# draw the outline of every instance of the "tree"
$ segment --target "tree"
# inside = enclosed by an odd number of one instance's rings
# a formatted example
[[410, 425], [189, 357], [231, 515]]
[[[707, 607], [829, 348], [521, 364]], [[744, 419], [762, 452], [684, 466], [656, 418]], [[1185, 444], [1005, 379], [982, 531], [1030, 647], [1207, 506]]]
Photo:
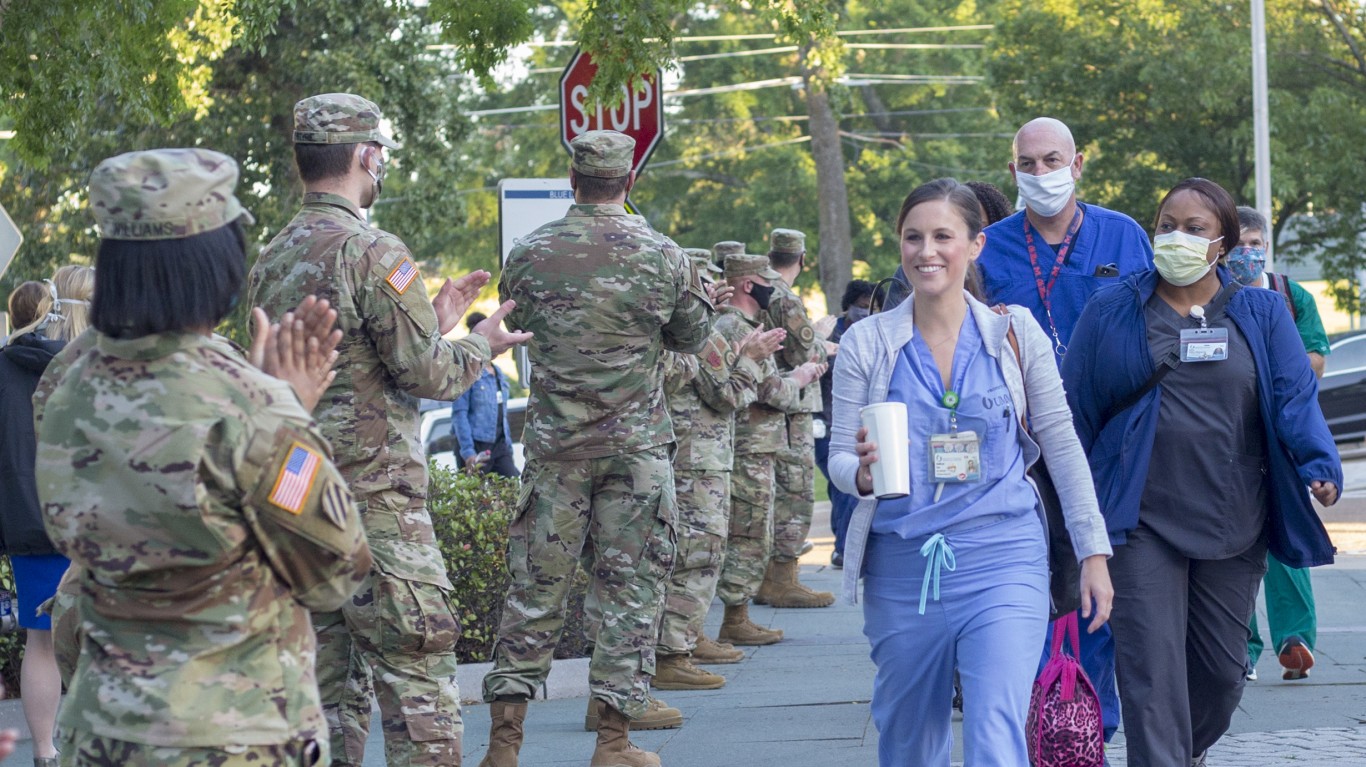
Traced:
[[[449, 181], [462, 170], [457, 151], [469, 126], [456, 109], [457, 90], [446, 86], [451, 63], [444, 55], [426, 48], [437, 41], [436, 28], [424, 11], [405, 2], [352, 3], [345, 0], [311, 0], [306, 10], [289, 10], [279, 16], [277, 26], [254, 46], [231, 45], [222, 53], [206, 83], [206, 106], [198, 113], [184, 113], [166, 125], [124, 115], [114, 102], [96, 102], [88, 119], [100, 129], [67, 139], [46, 168], [25, 162], [14, 152], [0, 148], [0, 197], [29, 238], [0, 286], [6, 292], [23, 279], [48, 276], [56, 266], [71, 261], [90, 261], [97, 243], [92, 221], [86, 213], [85, 186], [90, 172], [102, 159], [120, 152], [166, 146], [204, 146], [234, 156], [243, 171], [237, 194], [257, 219], [252, 254], [289, 220], [298, 204], [301, 188], [292, 161], [292, 112], [295, 101], [317, 93], [345, 90], [361, 94], [380, 104], [404, 147], [392, 153], [391, 168], [374, 220], [403, 237], [419, 259], [438, 264], [449, 257], [447, 233], [461, 223], [461, 203]], [[244, 306], [232, 322], [239, 329]]]
[[270, 32], [282, 8], [294, 0], [131, 0], [115, 3], [74, 0], [7, 0], [0, 4], [0, 115], [15, 130], [13, 149], [28, 163], [40, 168], [75, 144], [83, 134], [98, 127], [88, 119], [97, 106], [125, 116], [129, 122], [166, 125], [187, 112], [206, 109], [210, 101], [207, 86], [213, 63], [233, 43], [252, 46]]

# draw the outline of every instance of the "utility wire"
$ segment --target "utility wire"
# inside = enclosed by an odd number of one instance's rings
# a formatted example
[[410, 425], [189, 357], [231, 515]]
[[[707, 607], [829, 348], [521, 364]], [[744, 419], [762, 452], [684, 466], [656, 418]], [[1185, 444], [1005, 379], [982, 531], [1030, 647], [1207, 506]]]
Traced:
[[[994, 24], [966, 25], [948, 26], [836, 31], [836, 37], [846, 37], [870, 35], [913, 34], [935, 32], [982, 31], [994, 29]], [[773, 40], [780, 36], [775, 33], [683, 36], [672, 38], [675, 43], [736, 41], [747, 40]], [[580, 44], [576, 41], [560, 40], [529, 41], [522, 44], [531, 47], [576, 47]], [[425, 47], [429, 50], [446, 50], [461, 47], [454, 44], [433, 44]], [[642, 42], [657, 42], [657, 39], [649, 39]]]

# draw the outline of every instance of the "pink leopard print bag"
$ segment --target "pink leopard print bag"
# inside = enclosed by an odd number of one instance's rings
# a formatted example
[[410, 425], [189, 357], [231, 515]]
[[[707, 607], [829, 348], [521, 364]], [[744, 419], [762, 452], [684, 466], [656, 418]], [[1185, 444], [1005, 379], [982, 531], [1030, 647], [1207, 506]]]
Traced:
[[[1034, 683], [1026, 725], [1026, 734], [1029, 759], [1032, 767], [1104, 767], [1104, 746], [1100, 703], [1097, 694], [1079, 662], [1079, 631], [1077, 614], [1073, 612], [1055, 622], [1050, 657]], [[1062, 651], [1063, 636], [1070, 638], [1071, 655]]]

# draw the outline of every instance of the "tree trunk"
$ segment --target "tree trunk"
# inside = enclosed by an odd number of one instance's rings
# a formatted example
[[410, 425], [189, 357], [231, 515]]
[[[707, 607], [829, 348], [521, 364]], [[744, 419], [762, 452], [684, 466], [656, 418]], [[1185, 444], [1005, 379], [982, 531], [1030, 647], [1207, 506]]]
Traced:
[[852, 233], [843, 153], [838, 126], [826, 87], [803, 66], [803, 77], [808, 110], [812, 152], [817, 175], [819, 227], [818, 262], [820, 284], [826, 298], [827, 311], [833, 314], [839, 312], [839, 303], [852, 276]]

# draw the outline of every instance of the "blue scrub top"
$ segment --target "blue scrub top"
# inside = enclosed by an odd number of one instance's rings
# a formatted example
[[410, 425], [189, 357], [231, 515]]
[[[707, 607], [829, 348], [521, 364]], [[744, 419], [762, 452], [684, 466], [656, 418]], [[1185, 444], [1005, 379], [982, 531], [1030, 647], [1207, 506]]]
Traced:
[[908, 497], [879, 501], [870, 530], [876, 534], [895, 534], [907, 539], [924, 537], [978, 517], [1035, 513], [1036, 497], [1025, 477], [1025, 461], [1017, 439], [1018, 417], [998, 362], [985, 352], [977, 323], [969, 310], [961, 329], [954, 353], [952, 380], [960, 398], [957, 415], [959, 432], [974, 430], [981, 441], [982, 479], [974, 483], [946, 483], [938, 501], [934, 500], [936, 485], [931, 479], [929, 442], [931, 434], [949, 433], [949, 411], [941, 402], [945, 390], [931, 352], [918, 332], [899, 352], [890, 382], [888, 400], [907, 404], [911, 493]]
[[[1153, 269], [1152, 249], [1146, 232], [1129, 216], [1097, 206], [1079, 203], [1083, 213], [1083, 221], [1050, 293], [1053, 322], [1062, 344], [1069, 343], [1076, 322], [1093, 292], [1106, 285], [1117, 284], [1129, 275]], [[988, 303], [1016, 304], [1028, 308], [1051, 339], [1050, 321], [1040, 296], [1024, 235], [1025, 212], [1021, 211], [985, 229], [986, 241], [978, 260]], [[1033, 236], [1040, 269], [1046, 285], [1057, 258], [1057, 251], [1035, 230]], [[1115, 266], [1115, 276], [1101, 276], [1109, 265]]]

